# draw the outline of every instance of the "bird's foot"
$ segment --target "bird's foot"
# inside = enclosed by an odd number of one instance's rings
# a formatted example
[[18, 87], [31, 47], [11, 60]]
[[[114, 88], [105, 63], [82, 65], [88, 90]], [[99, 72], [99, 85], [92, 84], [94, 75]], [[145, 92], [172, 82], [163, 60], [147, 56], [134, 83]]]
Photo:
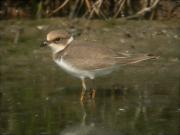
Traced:
[[84, 99], [85, 95], [85, 91], [83, 89], [81, 92], [80, 101], [82, 102]]
[[93, 88], [91, 98], [94, 99], [95, 99], [96, 94], [96, 90], [94, 89]]
[[97, 90], [93, 89], [89, 91], [85, 91], [83, 89], [81, 92], [80, 101], [83, 102], [85, 100], [94, 100], [96, 95], [96, 91]]

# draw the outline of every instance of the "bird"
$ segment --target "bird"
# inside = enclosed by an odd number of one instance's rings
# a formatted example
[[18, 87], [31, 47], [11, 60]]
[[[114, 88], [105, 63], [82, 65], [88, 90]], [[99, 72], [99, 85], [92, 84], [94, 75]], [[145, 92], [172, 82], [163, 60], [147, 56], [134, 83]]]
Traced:
[[[132, 55], [128, 53], [123, 53], [104, 46], [97, 46], [97, 45], [90, 42], [85, 41], [79, 42], [75, 42], [74, 36], [66, 31], [60, 30], [51, 30], [47, 35], [46, 40], [42, 41], [41, 47], [43, 47], [47, 46], [51, 48], [52, 52], [52, 57], [55, 63], [66, 72], [75, 77], [79, 78], [81, 81], [82, 89], [80, 97], [80, 100], [83, 101], [85, 97], [85, 95], [87, 88], [85, 80], [88, 78], [89, 79], [93, 81], [96, 77], [103, 76], [109, 74], [123, 66], [136, 63], [147, 60], [157, 58], [156, 56], [145, 54], [140, 54]], [[91, 99], [94, 99], [96, 94], [96, 90], [94, 87], [92, 90]]]

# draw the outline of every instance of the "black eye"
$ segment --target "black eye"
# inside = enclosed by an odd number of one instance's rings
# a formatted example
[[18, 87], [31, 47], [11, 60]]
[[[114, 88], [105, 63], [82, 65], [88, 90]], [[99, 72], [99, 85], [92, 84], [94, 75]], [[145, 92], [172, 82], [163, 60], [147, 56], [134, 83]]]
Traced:
[[53, 40], [56, 41], [56, 42], [62, 40], [62, 38], [57, 38]]

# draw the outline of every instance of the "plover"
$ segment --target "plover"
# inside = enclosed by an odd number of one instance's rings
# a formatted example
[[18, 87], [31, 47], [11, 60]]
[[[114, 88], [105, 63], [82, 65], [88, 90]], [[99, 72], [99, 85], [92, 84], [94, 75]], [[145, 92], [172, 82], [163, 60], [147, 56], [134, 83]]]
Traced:
[[[86, 86], [85, 79], [88, 78], [92, 80], [99, 76], [103, 76], [109, 74], [113, 71], [125, 65], [137, 63], [146, 60], [155, 58], [157, 57], [142, 54], [136, 55], [128, 55], [103, 46], [99, 46], [92, 44], [94, 43], [84, 42], [78, 43], [74, 42], [74, 38], [71, 35], [64, 31], [59, 30], [55, 30], [50, 32], [47, 34], [47, 39], [43, 42], [41, 46], [48, 46], [52, 49], [53, 59], [60, 67], [68, 73], [80, 79], [81, 79], [82, 85], [82, 90], [80, 100], [82, 101], [84, 98], [85, 92], [87, 88]], [[95, 89], [93, 89], [91, 98], [95, 98]]]

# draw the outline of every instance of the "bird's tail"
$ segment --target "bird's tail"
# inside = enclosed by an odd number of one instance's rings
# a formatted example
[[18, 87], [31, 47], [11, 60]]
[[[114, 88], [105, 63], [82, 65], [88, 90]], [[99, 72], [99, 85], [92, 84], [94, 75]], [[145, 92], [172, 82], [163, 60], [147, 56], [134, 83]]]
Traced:
[[130, 56], [122, 59], [120, 60], [119, 60], [118, 64], [126, 65], [138, 63], [142, 61], [153, 59], [158, 59], [159, 57], [160, 56], [155, 56], [151, 54], [144, 54], [146, 55], [142, 54], [144, 55], [140, 54], [135, 56]]

